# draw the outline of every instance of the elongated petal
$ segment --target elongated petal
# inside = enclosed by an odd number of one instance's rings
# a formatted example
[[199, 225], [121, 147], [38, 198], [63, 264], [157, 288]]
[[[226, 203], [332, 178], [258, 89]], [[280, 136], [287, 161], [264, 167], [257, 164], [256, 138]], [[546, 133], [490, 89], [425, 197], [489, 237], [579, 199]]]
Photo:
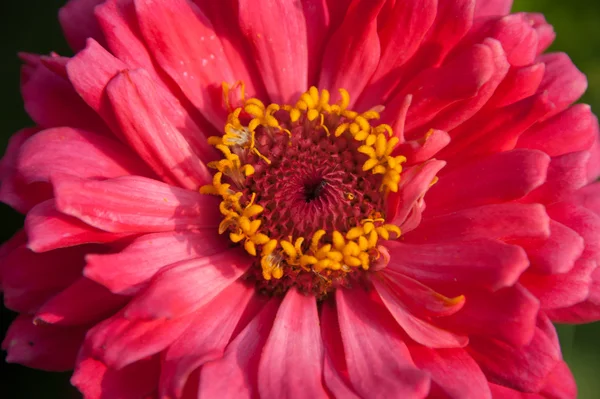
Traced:
[[0, 162], [0, 178], [2, 182], [0, 185], [0, 201], [12, 207], [21, 213], [25, 213], [37, 204], [52, 197], [52, 189], [49, 183], [41, 183], [29, 185], [24, 182], [17, 168], [17, 162], [21, 147], [28, 139], [38, 131], [38, 129], [22, 129], [11, 137], [8, 143], [5, 153]]
[[429, 390], [429, 377], [415, 366], [411, 359], [407, 348], [400, 338], [399, 333], [394, 327], [390, 317], [358, 288], [351, 291], [340, 289], [336, 290], [336, 303], [338, 311], [338, 317], [350, 380], [357, 393], [362, 397], [372, 397], [376, 392], [376, 397], [386, 397], [395, 396], [417, 398], [425, 398]]
[[324, 348], [324, 352], [323, 379], [329, 391], [337, 397], [350, 398], [354, 399], [359, 397], [352, 388], [352, 384], [350, 383], [343, 345], [334, 301], [324, 301], [322, 305], [322, 309], [320, 317], [321, 332]]
[[135, 0], [135, 7], [141, 32], [150, 52], [158, 63], [178, 85], [186, 96], [214, 126], [220, 129], [225, 121], [225, 110], [221, 105], [221, 83], [237, 81], [232, 73], [228, 61], [224, 55], [220, 37], [217, 36], [209, 20], [195, 5], [185, 0], [157, 0], [147, 1]]
[[220, 217], [215, 212], [216, 206], [215, 199], [192, 191], [170, 186], [161, 182], [136, 176], [129, 176], [102, 181], [63, 178], [55, 187], [56, 205], [61, 212], [78, 218], [90, 225], [103, 230], [117, 233], [124, 232], [152, 232], [182, 230], [190, 228], [217, 227]]
[[520, 281], [523, 285], [539, 299], [543, 309], [551, 309], [568, 307], [583, 301], [588, 297], [590, 284], [592, 283], [592, 275], [598, 264], [592, 260], [583, 258], [577, 261], [572, 269], [567, 272], [562, 274], [540, 275], [533, 272], [526, 272], [521, 276]]
[[158, 356], [142, 360], [120, 370], [110, 368], [100, 361], [92, 357], [89, 349], [83, 348], [71, 379], [71, 383], [80, 390], [85, 397], [91, 399], [113, 399], [140, 398], [147, 397], [155, 392], [160, 370], [160, 362]]
[[171, 122], [203, 161], [213, 160], [215, 153], [214, 148], [209, 146], [206, 139], [211, 135], [214, 127], [203, 119], [197, 109], [193, 107], [166, 73], [159, 68], [146, 47], [138, 24], [134, 0], [108, 0], [96, 8], [95, 13], [106, 38], [108, 47], [115, 56], [126, 64], [129, 69], [143, 68], [149, 74], [161, 103], [161, 114]]
[[[147, 289], [133, 300], [128, 306], [125, 313], [126, 318], [154, 319], [164, 317], [174, 317], [194, 311], [210, 301], [241, 276], [249, 268], [254, 260], [244, 252], [236, 249], [220, 254], [178, 263], [157, 273]], [[164, 298], [171, 299], [166, 302]]]
[[520, 198], [545, 182], [547, 170], [550, 160], [548, 156], [542, 152], [529, 150], [514, 150], [493, 155], [470, 163], [441, 176], [439, 181], [430, 189], [427, 197], [428, 215], [440, 214], [465, 208], [493, 203], [501, 203]]
[[547, 91], [550, 100], [556, 107], [553, 113], [558, 113], [566, 108], [578, 99], [584, 93], [587, 88], [587, 79], [583, 73], [579, 71], [568, 56], [563, 53], [550, 53], [539, 56], [539, 61], [544, 62], [546, 66], [545, 70], [546, 72], [539, 88], [540, 92]]
[[[239, 18], [241, 30], [250, 44], [269, 97], [275, 103], [289, 103], [308, 88], [308, 34], [306, 19], [303, 7], [300, 2], [295, 3], [290, 0], [267, 0], [261, 3], [260, 11], [252, 0], [239, 0]], [[282, 20], [287, 22], [282, 25], [273, 22]]]
[[54, 200], [47, 200], [37, 205], [28, 212], [25, 221], [25, 227], [28, 237], [28, 248], [35, 252], [43, 252], [55, 249], [68, 247], [90, 243], [103, 243], [115, 241], [126, 236], [126, 234], [119, 234], [106, 232], [87, 225], [78, 219], [74, 217], [66, 215], [58, 211], [55, 206]]
[[96, 41], [92, 39], [88, 39], [85, 48], [79, 52], [68, 62], [66, 67], [69, 79], [76, 91], [92, 109], [98, 113], [115, 134], [120, 135], [119, 130], [105, 92], [106, 85], [119, 72], [127, 69], [127, 65], [115, 57], [106, 50]]
[[396, 73], [401, 66], [414, 55], [435, 19], [437, 10], [437, 1], [433, 0], [420, 1], [407, 1], [397, 2], [386, 16], [388, 21], [378, 32], [381, 43], [381, 56], [378, 66], [358, 103], [358, 108], [367, 109], [384, 102], [397, 84], [401, 77]]
[[41, 182], [49, 182], [52, 175], [67, 174], [83, 178], [108, 178], [131, 175], [152, 176], [152, 174], [136, 155], [120, 143], [110, 138], [77, 129], [63, 127], [44, 130], [25, 142], [20, 152], [17, 164], [21, 175], [26, 183]]
[[467, 345], [468, 341], [468, 337], [459, 335], [440, 328], [412, 314], [399, 296], [395, 293], [393, 288], [389, 286], [384, 282], [374, 278], [373, 283], [381, 299], [397, 322], [412, 339], [425, 346], [431, 348], [448, 348], [463, 347]]
[[319, 83], [319, 87], [333, 91], [344, 88], [350, 93], [351, 105], [356, 100], [367, 84], [370, 78], [376, 69], [380, 58], [380, 42], [377, 32], [377, 17], [384, 2], [380, 0], [373, 1], [355, 0], [351, 4], [341, 25], [328, 41], [325, 50]]
[[80, 346], [86, 332], [85, 328], [65, 328], [40, 324], [34, 324], [32, 315], [20, 315], [10, 326], [2, 343], [2, 349], [7, 351], [6, 363], [18, 363], [25, 366], [50, 371], [64, 371], [72, 368]]
[[23, 68], [33, 68], [32, 74], [22, 81], [21, 90], [26, 111], [39, 126], [46, 128], [67, 126], [85, 129], [98, 132], [107, 132], [107, 127], [99, 117], [78, 95], [67, 78], [50, 69], [43, 64], [42, 57], [34, 56], [25, 60], [30, 63]]
[[148, 234], [138, 237], [118, 253], [90, 255], [86, 257], [86, 266], [83, 272], [87, 277], [103, 285], [113, 292], [131, 295], [140, 291], [161, 268], [182, 261], [211, 255], [225, 250], [229, 245], [227, 241], [214, 236], [214, 232], [209, 230], [203, 230], [198, 232], [171, 232]]
[[517, 147], [524, 148], [539, 149], [551, 156], [557, 156], [572, 152], [581, 151], [590, 148], [594, 140], [599, 133], [597, 117], [592, 113], [589, 105], [583, 104], [577, 104], [543, 122], [537, 124], [533, 126], [520, 136]]
[[418, 228], [406, 234], [405, 241], [409, 243], [416, 243], [458, 241], [480, 238], [500, 239], [504, 241], [524, 239], [543, 239], [550, 236], [550, 220], [543, 206], [539, 204], [527, 204], [508, 203], [504, 204], [492, 204], [463, 210], [432, 218], [427, 218], [420, 224]]
[[465, 304], [460, 311], [446, 317], [437, 319], [439, 324], [451, 330], [472, 336], [477, 335], [493, 337], [516, 347], [528, 344], [534, 335], [536, 320], [540, 307], [539, 300], [521, 285], [517, 284], [511, 287], [504, 288], [491, 294], [480, 289], [461, 291], [466, 297]]
[[181, 397], [185, 384], [193, 370], [208, 362], [221, 358], [234, 330], [254, 291], [253, 287], [243, 282], [234, 282], [213, 300], [195, 313], [189, 326], [169, 347], [164, 354], [160, 382], [160, 391], [162, 395], [169, 395], [173, 397]]
[[84, 264], [84, 254], [98, 248], [91, 246], [82, 246], [51, 251], [43, 253], [34, 253], [23, 245], [12, 250], [2, 261], [2, 286], [4, 293], [4, 303], [7, 308], [24, 313], [33, 313], [47, 300], [77, 280], [81, 275], [81, 270]]
[[121, 369], [142, 359], [153, 355], [163, 350], [180, 336], [191, 323], [194, 314], [171, 318], [158, 318], [151, 320], [142, 320], [125, 318], [122, 312], [112, 317], [104, 320], [89, 331], [86, 338], [91, 346], [94, 357], [102, 361], [110, 368]]
[[198, 158], [185, 138], [169, 120], [161, 115], [162, 108], [159, 96], [149, 75], [142, 70], [121, 72], [111, 80], [107, 87], [107, 94], [123, 134], [130, 145], [153, 170], [167, 182], [178, 184], [182, 187], [192, 189], [197, 189], [202, 185], [211, 182], [211, 175], [202, 160]]
[[61, 8], [58, 15], [61, 26], [71, 48], [75, 51], [81, 50], [85, 45], [86, 39], [91, 37], [99, 41], [103, 41], [103, 37], [96, 20], [95, 21], [93, 10], [96, 5], [101, 4], [104, 0], [69, 0], [67, 4]]
[[547, 377], [560, 360], [560, 348], [537, 327], [531, 343], [517, 349], [499, 341], [486, 338], [472, 338], [468, 350], [471, 355], [478, 363], [490, 381], [510, 387], [523, 392], [538, 392], [543, 386]]
[[125, 296], [113, 294], [104, 287], [84, 277], [82, 277], [45, 303], [38, 311], [35, 316], [36, 320], [46, 323], [60, 325], [71, 326], [84, 325], [97, 322], [110, 315], [126, 304], [129, 298]]
[[279, 308], [272, 329], [263, 349], [259, 366], [259, 390], [261, 397], [274, 399], [284, 397], [324, 398], [328, 396], [321, 382], [322, 375], [323, 349], [320, 337], [319, 320], [315, 298], [311, 296], [305, 296], [291, 288], [287, 293]]
[[209, 397], [219, 396], [241, 398], [248, 398], [258, 397], [258, 373], [260, 356], [258, 356], [269, 336], [280, 302], [279, 298], [272, 298], [260, 312], [234, 340], [228, 347], [223, 358], [206, 364], [201, 370], [199, 395]]
[[478, 17], [505, 15], [510, 12], [512, 6], [513, 0], [477, 0], [475, 10], [475, 16]]
[[537, 272], [545, 274], [565, 273], [572, 269], [575, 263], [583, 253], [584, 247], [584, 240], [581, 236], [571, 229], [553, 220], [550, 220], [550, 236], [541, 242], [537, 240], [530, 245], [526, 244], [523, 246], [526, 251], [531, 262], [531, 270]]
[[444, 161], [431, 160], [413, 167], [404, 172], [400, 185], [399, 192], [390, 198], [388, 220], [392, 223], [399, 225], [403, 223], [419, 204], [429, 189], [437, 173], [446, 165]]
[[465, 242], [453, 243], [412, 245], [395, 242], [388, 242], [388, 247], [391, 257], [388, 269], [414, 278], [423, 283], [448, 283], [460, 285], [471, 285], [485, 288], [494, 291], [514, 284], [529, 264], [525, 251], [521, 247], [505, 244], [498, 241], [487, 239], [482, 239]]
[[465, 350], [459, 348], [434, 350], [427, 346], [410, 346], [409, 348], [412, 358], [417, 366], [431, 374], [432, 382], [431, 390], [429, 395], [432, 397], [446, 397], [456, 399], [470, 398], [473, 399], [491, 399], [491, 395], [486, 378], [477, 364]]

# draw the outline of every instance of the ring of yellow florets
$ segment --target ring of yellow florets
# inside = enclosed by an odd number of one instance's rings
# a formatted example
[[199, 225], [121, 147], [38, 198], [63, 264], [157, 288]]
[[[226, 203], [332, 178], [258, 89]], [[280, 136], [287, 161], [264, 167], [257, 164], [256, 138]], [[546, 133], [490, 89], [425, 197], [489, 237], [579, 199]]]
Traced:
[[[212, 184], [201, 188], [201, 193], [221, 196], [220, 211], [224, 218], [219, 227], [219, 233], [229, 232], [230, 241], [243, 244], [244, 250], [253, 256], [260, 257], [261, 275], [266, 280], [281, 279], [287, 268], [318, 274], [326, 281], [330, 273], [347, 273], [357, 269], [368, 270], [371, 262], [379, 256], [377, 248], [379, 239], [398, 238], [401, 233], [398, 226], [386, 223], [380, 212], [376, 212], [364, 218], [359, 224], [346, 231], [328, 231], [321, 229], [314, 231], [311, 237], [291, 237], [275, 239], [261, 229], [263, 207], [255, 202], [256, 193], [244, 196], [245, 180], [256, 172], [254, 166], [245, 162], [250, 154], [268, 166], [271, 162], [267, 154], [262, 154], [257, 147], [256, 136], [257, 129], [267, 129], [275, 134], [283, 134], [292, 137], [291, 129], [285, 128], [302, 121], [310, 123], [325, 136], [350, 137], [359, 143], [357, 151], [366, 156], [362, 170], [382, 177], [379, 189], [382, 195], [398, 191], [404, 157], [391, 155], [399, 141], [393, 134], [390, 126], [383, 124], [374, 126], [371, 122], [380, 118], [378, 112], [372, 110], [360, 113], [348, 109], [350, 98], [346, 90], [340, 89], [341, 101], [330, 105], [330, 93], [326, 90], [318, 91], [314, 86], [302, 94], [295, 105], [264, 104], [256, 98], [244, 99], [242, 86], [242, 106], [234, 109], [228, 116], [223, 137], [209, 137], [209, 143], [217, 148], [223, 155], [222, 159], [209, 163], [209, 167], [216, 169]], [[337, 121], [334, 131], [323, 122], [333, 120]], [[285, 112], [285, 122], [275, 114]], [[347, 201], [353, 199], [352, 193], [345, 193]], [[232, 184], [223, 182], [225, 176]], [[225, 93], [230, 88], [224, 84]]]

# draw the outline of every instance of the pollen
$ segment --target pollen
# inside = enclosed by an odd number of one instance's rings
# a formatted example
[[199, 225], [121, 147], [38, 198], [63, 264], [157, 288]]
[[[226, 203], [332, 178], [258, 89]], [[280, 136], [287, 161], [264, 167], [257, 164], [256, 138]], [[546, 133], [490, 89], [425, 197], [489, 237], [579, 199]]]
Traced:
[[[389, 193], [398, 191], [405, 157], [395, 151], [399, 142], [389, 125], [375, 123], [381, 116], [375, 109], [360, 113], [349, 109], [350, 97], [346, 90], [340, 88], [337, 102], [331, 103], [331, 92], [312, 87], [293, 104], [266, 104], [255, 98], [245, 98], [244, 85], [239, 82], [234, 85], [223, 84], [224, 101], [230, 111], [222, 135], [208, 140], [222, 154], [222, 158], [209, 164], [215, 171], [212, 184], [200, 188], [201, 193], [221, 197], [219, 208], [223, 218], [218, 233], [228, 235], [233, 244], [239, 245], [251, 256], [257, 259], [248, 276], [264, 291], [276, 294], [295, 286], [307, 293], [323, 297], [339, 286], [347, 286], [366, 276], [377, 259], [382, 242], [398, 239], [402, 235], [399, 227], [386, 221], [385, 206]], [[235, 90], [239, 90], [237, 106], [232, 106]]]

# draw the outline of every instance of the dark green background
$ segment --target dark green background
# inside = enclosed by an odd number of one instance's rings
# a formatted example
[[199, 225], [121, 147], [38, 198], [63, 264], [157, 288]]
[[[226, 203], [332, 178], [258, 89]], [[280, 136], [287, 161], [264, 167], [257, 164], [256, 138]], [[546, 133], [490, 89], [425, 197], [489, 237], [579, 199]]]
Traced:
[[[38, 0], [12, 1], [2, 0], [0, 7], [0, 124], [0, 153], [3, 153], [9, 136], [20, 128], [32, 124], [23, 110], [19, 90], [19, 62], [16, 56], [17, 51], [44, 53], [55, 51], [66, 56], [70, 53], [62, 37], [56, 16], [58, 8], [63, 4], [64, 0]], [[589, 89], [582, 101], [590, 104], [597, 114], [600, 109], [600, 0], [515, 0], [515, 10], [537, 11], [543, 12], [558, 34], [552, 49], [569, 53], [577, 66], [589, 77]], [[600, 398], [600, 323], [581, 326], [558, 326], [565, 358], [572, 368], [579, 384], [580, 398], [587, 399]], [[6, 399], [33, 398], [74, 398], [78, 396], [68, 382], [69, 373], [53, 374], [27, 369], [17, 365], [8, 365], [3, 362], [3, 353], [0, 362], [0, 395]], [[0, 242], [8, 238], [22, 225], [22, 216], [0, 203]], [[14, 314], [2, 308], [0, 323], [0, 336], [3, 336]]]

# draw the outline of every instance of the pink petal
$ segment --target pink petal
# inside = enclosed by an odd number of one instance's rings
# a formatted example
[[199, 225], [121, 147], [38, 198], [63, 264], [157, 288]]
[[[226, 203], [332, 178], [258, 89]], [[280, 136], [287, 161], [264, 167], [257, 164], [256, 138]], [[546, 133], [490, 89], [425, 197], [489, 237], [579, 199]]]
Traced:
[[7, 266], [6, 258], [15, 250], [18, 248], [23, 247], [27, 244], [27, 236], [24, 230], [22, 229], [17, 231], [14, 235], [0, 245], [0, 292], [3, 291], [2, 284], [3, 277], [4, 271]]
[[128, 176], [102, 181], [78, 179], [64, 176], [55, 184], [56, 206], [59, 211], [78, 218], [94, 227], [114, 233], [151, 232], [182, 230], [194, 228], [212, 228], [218, 225], [220, 216], [216, 211], [215, 198], [200, 194], [194, 191], [173, 187], [158, 181], [136, 176]]
[[486, 38], [482, 44], [488, 47], [491, 51], [492, 57], [493, 73], [485, 82], [481, 87], [475, 96], [458, 101], [445, 109], [436, 116], [426, 128], [433, 127], [448, 132], [469, 119], [486, 104], [507, 74], [509, 67], [508, 61], [500, 43], [496, 39]]
[[119, 135], [119, 129], [114, 118], [113, 112], [106, 96], [105, 89], [109, 81], [119, 72], [127, 69], [127, 65], [113, 56], [100, 45], [99, 43], [92, 39], [88, 39], [86, 43], [86, 47], [80, 51], [68, 62], [66, 67], [69, 79], [76, 91], [93, 110], [100, 115], [113, 132]]
[[513, 0], [477, 0], [475, 8], [475, 16], [478, 17], [492, 16], [501, 15], [505, 15], [510, 12], [512, 6]]
[[553, 157], [563, 155], [572, 152], [582, 151], [590, 148], [595, 138], [599, 135], [598, 122], [597, 118], [591, 111], [591, 106], [584, 104], [577, 104], [547, 120], [539, 123], [533, 126], [520, 136], [517, 147], [524, 148], [538, 149]]
[[550, 217], [570, 228], [584, 238], [585, 244], [585, 248], [582, 257], [589, 258], [599, 262], [600, 260], [600, 215], [580, 205], [576, 204], [576, 201], [565, 201], [547, 207], [548, 213]]
[[305, 398], [324, 398], [328, 396], [321, 382], [322, 374], [323, 350], [320, 334], [319, 319], [315, 297], [302, 294], [291, 288], [286, 294], [279, 308], [271, 331], [262, 351], [258, 374], [258, 386], [261, 397], [268, 398], [294, 397]]
[[559, 201], [588, 183], [587, 169], [590, 153], [586, 151], [580, 151], [559, 156], [552, 158], [548, 170], [547, 178], [544, 184], [534, 190], [525, 197], [522, 201], [529, 202], [553, 203]]
[[194, 318], [194, 314], [170, 318], [158, 318], [150, 320], [142, 320], [123, 317], [125, 313], [122, 312], [98, 324], [87, 333], [86, 342], [90, 344], [93, 352], [93, 356], [112, 368], [120, 369], [162, 351], [175, 341], [191, 323]]
[[180, 398], [186, 382], [193, 371], [202, 365], [221, 358], [236, 326], [245, 308], [254, 293], [254, 288], [244, 282], [234, 282], [213, 300], [195, 313], [189, 326], [180, 336], [176, 338], [163, 355], [161, 368], [160, 387], [161, 395]]
[[369, 1], [359, 0], [354, 0], [349, 7], [341, 25], [331, 37], [326, 45], [318, 87], [330, 90], [334, 92], [341, 88], [345, 89], [349, 92], [351, 100], [350, 105], [354, 103], [366, 86], [376, 69], [380, 59], [380, 42], [377, 32], [377, 17], [384, 3], [382, 0]]
[[501, 43], [511, 66], [518, 66], [516, 67], [531, 65], [535, 60], [537, 53], [538, 39], [537, 34], [530, 21], [524, 14], [518, 13], [496, 18], [480, 19], [473, 28], [458, 48], [469, 43], [478, 42], [488, 38], [496, 39]]
[[597, 266], [596, 262], [589, 259], [582, 258], [577, 261], [572, 269], [566, 273], [560, 274], [543, 275], [528, 271], [521, 276], [520, 280], [521, 284], [525, 287], [540, 300], [542, 309], [550, 309], [561, 308], [571, 306], [585, 300], [589, 294], [589, 287], [592, 281], [591, 275]]
[[531, 343], [522, 347], [515, 348], [502, 342], [487, 338], [472, 337], [468, 349], [470, 354], [480, 366], [490, 382], [496, 383], [525, 392], [538, 392], [543, 386], [546, 378], [560, 360], [560, 348], [552, 343], [551, 339], [544, 334], [540, 328], [537, 328]]
[[468, 337], [459, 335], [440, 328], [412, 314], [411, 312], [403, 302], [401, 296], [396, 293], [394, 289], [378, 279], [373, 279], [372, 282], [383, 302], [394, 318], [407, 334], [411, 338], [417, 342], [430, 348], [448, 348], [463, 347], [468, 344]]
[[159, 358], [155, 357], [142, 360], [120, 370], [108, 368], [104, 363], [91, 357], [89, 351], [84, 348], [80, 354], [71, 381], [73, 385], [79, 389], [86, 399], [123, 399], [152, 397], [156, 389], [160, 368]]
[[135, 154], [118, 142], [110, 138], [80, 130], [66, 127], [45, 130], [37, 134], [22, 145], [17, 164], [25, 183], [44, 182], [49, 182], [52, 175], [67, 174], [83, 178], [108, 178], [131, 175], [152, 176], [152, 172], [148, 170]]
[[[262, 3], [260, 9], [256, 8], [251, 0], [239, 0], [239, 20], [241, 30], [251, 47], [251, 51], [256, 62], [271, 101], [278, 103], [291, 103], [298, 96], [308, 88], [308, 31], [303, 6], [300, 2], [296, 2], [289, 0], [267, 0]], [[283, 24], [274, 24], [273, 21], [287, 21]]]
[[449, 298], [435, 291], [429, 287], [411, 278], [399, 273], [390, 272], [390, 269], [382, 269], [382, 275], [386, 278], [380, 280], [389, 286], [388, 290], [395, 296], [397, 301], [401, 302], [403, 307], [413, 315], [421, 318], [425, 320], [452, 315], [461, 310], [465, 303], [465, 296], [458, 296], [454, 298]]
[[549, 99], [556, 107], [554, 114], [558, 113], [566, 108], [582, 96], [587, 88], [587, 77], [581, 72], [580, 72], [567, 55], [563, 53], [552, 53], [539, 56], [539, 61], [544, 62], [546, 66], [546, 73], [539, 88], [539, 92], [548, 91]]
[[324, 352], [323, 379], [328, 389], [335, 397], [357, 399], [359, 398], [351, 387], [345, 357], [335, 305], [333, 301], [324, 301], [322, 305], [321, 318], [321, 333], [324, 346]]
[[460, 286], [471, 285], [494, 291], [514, 284], [522, 273], [530, 265], [525, 252], [520, 246], [510, 245], [492, 239], [480, 239], [455, 243], [414, 245], [391, 241], [386, 244], [391, 256], [391, 260], [387, 269], [410, 276], [425, 284], [455, 284]]
[[358, 109], [368, 109], [385, 101], [397, 84], [401, 77], [397, 75], [398, 68], [411, 58], [418, 49], [427, 32], [433, 23], [436, 16], [437, 1], [432, 0], [424, 1], [406, 1], [396, 2], [385, 15], [387, 19], [385, 24], [380, 28], [378, 33], [381, 43], [381, 55], [379, 63], [369, 83], [358, 102]]
[[60, 249], [43, 253], [34, 253], [24, 247], [20, 246], [12, 251], [3, 259], [2, 272], [2, 286], [4, 293], [4, 303], [7, 308], [24, 313], [33, 313], [47, 300], [77, 280], [81, 275], [81, 271], [84, 264], [84, 253], [98, 249], [92, 246], [82, 246], [64, 249]]
[[[129, 319], [137, 318], [144, 319], [171, 318], [186, 314], [198, 309], [210, 301], [245, 273], [254, 260], [245, 251], [235, 249], [220, 254], [192, 260], [179, 262], [158, 272], [153, 279], [147, 289], [133, 299], [126, 309], [125, 317]], [[166, 302], [165, 298], [170, 298]]]
[[161, 115], [161, 99], [149, 75], [141, 69], [119, 73], [111, 80], [106, 89], [107, 94], [123, 134], [130, 145], [153, 170], [167, 182], [177, 184], [184, 188], [197, 189], [204, 184], [211, 183], [212, 175], [201, 159], [197, 157], [192, 148], [175, 126], [171, 124], [168, 118]]
[[[419, 74], [405, 87], [394, 96], [403, 97], [410, 93], [414, 96], [408, 111], [405, 129], [409, 132], [419, 127], [438, 127], [430, 123], [437, 115], [442, 114], [445, 110], [458, 102], [474, 97], [479, 91], [495, 74], [493, 49], [489, 46], [478, 43], [453, 57], [440, 67], [435, 67], [425, 70]], [[385, 110], [382, 117], [385, 121]], [[389, 101], [394, 102], [393, 98]]]
[[416, 365], [421, 369], [430, 373], [432, 382], [430, 394], [430, 397], [440, 397], [458, 399], [491, 399], [491, 395], [486, 378], [477, 364], [467, 352], [463, 349], [458, 348], [448, 349], [432, 349], [426, 346], [415, 345], [409, 347], [411, 355]]
[[447, 132], [439, 130], [431, 130], [421, 138], [414, 140], [404, 142], [397, 147], [397, 153], [404, 155], [407, 159], [406, 166], [425, 162], [431, 158], [449, 143], [451, 139]]
[[525, 243], [523, 246], [526, 251], [531, 262], [531, 271], [538, 272], [544, 274], [550, 274], [565, 273], [572, 269], [577, 259], [582, 255], [584, 248], [584, 241], [581, 236], [571, 229], [553, 220], [550, 220], [550, 236], [541, 242]]
[[115, 254], [105, 254], [89, 255], [85, 258], [87, 262], [84, 272], [85, 276], [101, 284], [114, 293], [133, 295], [143, 289], [154, 275], [164, 267], [181, 261], [208, 256], [224, 251], [229, 245], [228, 240], [215, 237], [215, 232], [210, 230], [204, 230], [196, 232], [168, 232], [142, 235], [134, 240], [125, 248]]
[[387, 218], [392, 224], [402, 225], [409, 216], [419, 204], [429, 189], [436, 175], [445, 165], [445, 161], [430, 160], [404, 171], [400, 183], [398, 194], [391, 197], [388, 206], [390, 207]]
[[571, 399], [577, 397], [577, 385], [572, 373], [567, 364], [563, 361], [559, 361], [547, 378], [541, 393], [544, 394], [548, 397], [564, 399]]
[[85, 325], [98, 322], [108, 317], [124, 305], [125, 305], [129, 298], [124, 296], [113, 294], [104, 287], [82, 276], [81, 278], [49, 300], [40, 308], [36, 314], [35, 319], [44, 323], [70, 326]]
[[[440, 158], [451, 159], [457, 163], [469, 162], [469, 160], [496, 153], [511, 150], [515, 148], [519, 136], [536, 122], [554, 110], [554, 105], [549, 100], [548, 94], [544, 92], [499, 109], [490, 110], [481, 112], [470, 120], [451, 132], [452, 138], [451, 144], [440, 153]], [[462, 154], [467, 153], [472, 155], [465, 160]]]
[[427, 197], [428, 215], [431, 216], [476, 206], [494, 203], [501, 203], [520, 198], [542, 184], [545, 180], [550, 158], [544, 153], [533, 150], [523, 150], [519, 149], [495, 154], [460, 167], [440, 176], [440, 180], [430, 189]]
[[78, 219], [64, 214], [56, 210], [53, 199], [41, 203], [37, 205], [28, 212], [25, 221], [25, 227], [28, 237], [28, 248], [35, 252], [42, 252], [89, 243], [103, 243], [112, 242], [124, 237], [127, 234], [121, 234], [109, 233], [89, 226]]
[[100, 4], [105, 0], [69, 0], [67, 4], [60, 9], [58, 17], [65, 36], [71, 48], [76, 52], [84, 48], [86, 39], [91, 37], [101, 42], [103, 41], [103, 37], [96, 20], [94, 16], [93, 10], [96, 5]]
[[376, 391], [380, 397], [399, 397], [422, 398], [427, 396], [430, 384], [428, 375], [417, 369], [412, 361], [408, 350], [394, 326], [395, 322], [391, 320], [389, 314], [368, 297], [359, 287], [349, 291], [341, 288], [336, 291], [336, 301], [340, 330], [345, 353], [349, 376], [355, 390], [362, 397], [369, 397]]
[[7, 351], [6, 363], [18, 363], [25, 366], [50, 371], [63, 371], [70, 370], [74, 365], [76, 356], [85, 334], [86, 330], [81, 328], [64, 328], [40, 324], [34, 324], [32, 316], [22, 314], [17, 317], [10, 326], [2, 343], [2, 349]]
[[512, 67], [484, 108], [490, 110], [507, 106], [532, 96], [536, 93], [545, 73], [545, 64], [541, 63], [520, 67]]
[[133, 0], [109, 0], [96, 8], [95, 12], [112, 53], [131, 69], [143, 68], [150, 76], [161, 99], [161, 114], [173, 124], [185, 138], [196, 153], [204, 160], [212, 160], [215, 154], [214, 147], [208, 145], [206, 140], [213, 128], [188, 101], [177, 86], [167, 74], [158, 67], [145, 46], [139, 27]]
[[531, 340], [535, 330], [536, 320], [540, 306], [538, 300], [521, 285], [517, 284], [511, 287], [504, 288], [493, 293], [477, 289], [464, 292], [466, 298], [464, 308], [452, 315], [438, 319], [438, 323], [442, 326], [456, 332], [467, 334], [472, 337], [476, 335], [490, 337], [500, 340], [516, 347], [528, 344]]
[[588, 164], [588, 178], [590, 182], [598, 180], [600, 176], [600, 135], [596, 135], [594, 142], [590, 148], [590, 160]]
[[548, 48], [553, 42], [556, 36], [554, 29], [552, 25], [548, 24], [543, 14], [537, 13], [526, 13], [538, 35], [538, 46], [537, 50], [538, 54], [541, 54], [548, 49]]
[[404, 67], [405, 71], [403, 73], [404, 79], [407, 83], [419, 72], [433, 66], [439, 66], [447, 55], [471, 28], [473, 21], [473, 14], [475, 6], [475, 0], [457, 0], [453, 1], [438, 1], [438, 5], [435, 22], [429, 30], [425, 39], [421, 44], [418, 51]]
[[234, 340], [228, 345], [224, 355], [221, 359], [206, 364], [201, 368], [199, 396], [208, 398], [217, 397], [248, 398], [258, 397], [258, 374], [260, 354], [272, 328], [280, 302], [279, 298], [273, 297], [262, 310]]
[[225, 120], [225, 110], [221, 104], [221, 82], [233, 82], [237, 79], [233, 74], [224, 53], [220, 38], [216, 34], [209, 20], [194, 4], [184, 0], [158, 0], [146, 1], [134, 0], [140, 29], [148, 48], [159, 65], [177, 84], [186, 96], [215, 127], [221, 128]]
[[30, 185], [24, 183], [17, 168], [17, 162], [21, 147], [30, 137], [37, 133], [38, 129], [23, 129], [13, 135], [9, 141], [4, 155], [0, 162], [0, 178], [2, 182], [0, 185], [0, 201], [10, 206], [21, 213], [25, 213], [37, 204], [52, 197], [52, 189], [50, 185], [45, 183], [41, 183]]
[[406, 234], [404, 238], [407, 243], [419, 243], [457, 241], [484, 238], [498, 239], [504, 241], [531, 239], [544, 239], [550, 235], [550, 220], [547, 215], [544, 206], [540, 204], [528, 204], [507, 203], [503, 204], [492, 204], [466, 209], [436, 217], [424, 219], [418, 228]]
[[[247, 95], [251, 97], [260, 98], [266, 98], [265, 90], [261, 75], [258, 72], [258, 68], [244, 37], [238, 23], [231, 23], [230, 20], [238, 21], [239, 8], [238, 1], [215, 2], [211, 0], [194, 0], [194, 2], [210, 20], [217, 36], [223, 39], [221, 42], [226, 56], [229, 61], [233, 76], [238, 80], [244, 82]], [[303, 7], [306, 3], [307, 2], [303, 2]]]
[[98, 116], [78, 95], [69, 81], [40, 63], [40, 57], [36, 56], [36, 65], [33, 65], [33, 72], [26, 81], [22, 82], [21, 91], [26, 111], [38, 125], [45, 128], [54, 127], [68, 126], [100, 132], [104, 132], [108, 130], [106, 126]]

